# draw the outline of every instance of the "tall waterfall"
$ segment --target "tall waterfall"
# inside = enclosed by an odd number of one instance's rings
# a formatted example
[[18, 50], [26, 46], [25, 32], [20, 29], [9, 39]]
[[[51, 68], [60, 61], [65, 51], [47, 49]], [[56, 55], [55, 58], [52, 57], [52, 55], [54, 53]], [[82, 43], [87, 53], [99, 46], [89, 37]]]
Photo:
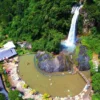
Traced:
[[64, 41], [61, 42], [61, 44], [64, 48], [66, 50], [69, 52], [73, 52], [75, 48], [76, 39], [75, 35], [76, 37], [76, 27], [79, 14], [79, 11], [82, 6], [76, 7], [77, 6], [73, 7], [71, 13], [74, 13], [71, 23], [71, 26], [69, 31], [68, 38]]

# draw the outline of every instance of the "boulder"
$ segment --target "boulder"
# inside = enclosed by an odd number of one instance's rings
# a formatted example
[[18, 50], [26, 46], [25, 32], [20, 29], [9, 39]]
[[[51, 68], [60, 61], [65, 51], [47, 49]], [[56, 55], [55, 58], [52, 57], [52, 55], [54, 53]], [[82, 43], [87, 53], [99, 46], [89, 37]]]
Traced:
[[55, 56], [45, 52], [46, 53], [43, 53], [37, 52], [36, 56], [38, 60], [38, 64], [40, 69], [46, 71], [47, 72], [51, 72], [49, 73], [54, 72], [61, 72], [66, 70], [70, 70], [71, 68], [70, 69], [71, 65], [70, 63], [71, 63], [66, 57], [63, 53], [59, 53], [61, 54]]

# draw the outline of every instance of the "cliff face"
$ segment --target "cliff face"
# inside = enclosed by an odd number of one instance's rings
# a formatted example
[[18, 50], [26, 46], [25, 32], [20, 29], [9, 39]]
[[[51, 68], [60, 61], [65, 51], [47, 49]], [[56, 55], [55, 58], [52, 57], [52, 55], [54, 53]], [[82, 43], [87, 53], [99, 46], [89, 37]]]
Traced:
[[80, 13], [83, 17], [83, 27], [82, 32], [85, 33], [89, 33], [91, 28], [95, 26], [94, 23], [95, 25], [94, 20], [90, 20], [88, 16], [88, 14], [85, 10], [84, 7], [80, 12]]
[[80, 2], [83, 2], [84, 1], [83, 6], [83, 7], [80, 11], [80, 15], [82, 18], [82, 22], [79, 22], [82, 27], [82, 33], [88, 33], [90, 32], [95, 33], [91, 31], [91, 30], [95, 28], [97, 32], [100, 32], [100, 27], [99, 29], [100, 25], [100, 17], [99, 19], [100, 15], [100, 1], [91, 0], [80, 0]]
[[[81, 15], [83, 19], [82, 24], [83, 24], [82, 27], [83, 25], [82, 29], [82, 33], [89, 33], [91, 28], [94, 27], [94, 20], [90, 20], [89, 18], [89, 14], [86, 9], [85, 6], [86, 8], [86, 4], [88, 7], [87, 3], [88, 5], [88, 0], [80, 0], [80, 4], [84, 4], [83, 5], [82, 9], [80, 9], [80, 17]], [[92, 4], [92, 1], [90, 0], [91, 2]]]

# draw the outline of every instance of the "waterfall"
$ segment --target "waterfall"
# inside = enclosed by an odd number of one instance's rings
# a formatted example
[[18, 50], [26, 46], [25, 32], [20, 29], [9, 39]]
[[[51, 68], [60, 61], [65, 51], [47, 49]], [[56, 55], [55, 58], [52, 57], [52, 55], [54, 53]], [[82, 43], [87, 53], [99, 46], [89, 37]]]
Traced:
[[76, 39], [75, 35], [76, 37], [76, 27], [79, 14], [79, 11], [82, 6], [77, 7], [76, 5], [74, 8], [73, 6], [71, 13], [73, 13], [74, 14], [71, 22], [71, 26], [69, 31], [68, 38], [64, 41], [61, 42], [61, 46], [62, 44], [64, 48], [65, 49], [69, 52], [73, 52], [75, 48]]

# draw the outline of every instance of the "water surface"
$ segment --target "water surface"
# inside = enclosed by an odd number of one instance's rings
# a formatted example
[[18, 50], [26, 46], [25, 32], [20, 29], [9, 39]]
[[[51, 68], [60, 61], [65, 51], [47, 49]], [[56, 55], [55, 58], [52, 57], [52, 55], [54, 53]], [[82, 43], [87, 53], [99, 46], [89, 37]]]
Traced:
[[62, 72], [54, 73], [50, 75], [50, 73], [47, 77], [47, 75], [43, 75], [40, 71], [38, 71], [35, 65], [36, 65], [36, 62], [34, 62], [34, 54], [30, 55], [25, 55], [20, 57], [19, 68], [19, 74], [20, 76], [26, 83], [27, 84], [32, 88], [37, 90], [38, 91], [43, 94], [46, 93], [51, 94], [49, 95], [63, 97], [69, 95], [73, 96], [76, 95], [81, 92], [85, 85], [86, 84], [82, 77], [78, 74], [72, 75], [70, 75], [66, 72], [64, 72], [64, 74], [67, 74], [65, 75], [64, 76]]

